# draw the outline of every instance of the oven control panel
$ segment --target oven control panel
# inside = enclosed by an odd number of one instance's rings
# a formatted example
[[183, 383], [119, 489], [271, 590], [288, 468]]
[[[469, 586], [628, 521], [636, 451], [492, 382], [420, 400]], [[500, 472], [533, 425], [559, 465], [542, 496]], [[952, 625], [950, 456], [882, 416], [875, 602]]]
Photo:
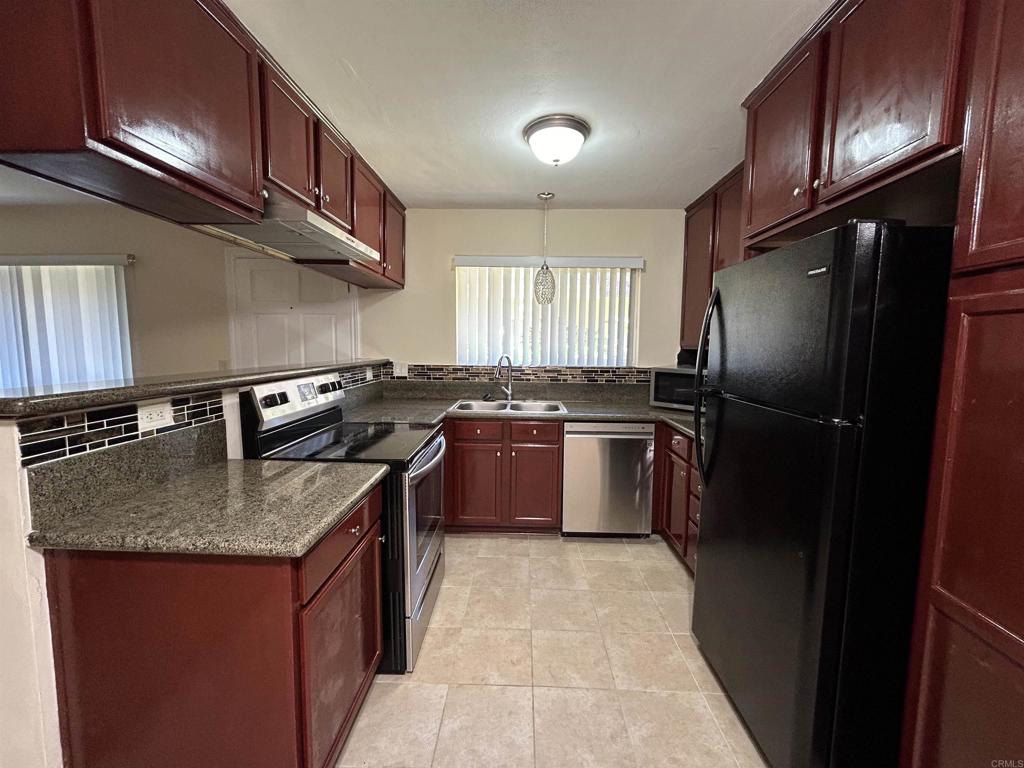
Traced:
[[267, 427], [330, 408], [338, 404], [345, 396], [338, 373], [271, 382], [253, 386], [251, 390], [252, 396], [260, 416], [261, 427]]

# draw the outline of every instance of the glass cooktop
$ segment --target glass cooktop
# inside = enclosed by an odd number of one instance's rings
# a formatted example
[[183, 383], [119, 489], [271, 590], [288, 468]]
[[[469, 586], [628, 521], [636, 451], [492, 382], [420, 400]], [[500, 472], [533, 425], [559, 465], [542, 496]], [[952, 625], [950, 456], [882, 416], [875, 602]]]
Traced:
[[303, 439], [274, 454], [268, 458], [296, 460], [330, 460], [386, 463], [392, 465], [406, 465], [440, 429], [440, 425], [423, 423], [361, 422], [344, 422]]

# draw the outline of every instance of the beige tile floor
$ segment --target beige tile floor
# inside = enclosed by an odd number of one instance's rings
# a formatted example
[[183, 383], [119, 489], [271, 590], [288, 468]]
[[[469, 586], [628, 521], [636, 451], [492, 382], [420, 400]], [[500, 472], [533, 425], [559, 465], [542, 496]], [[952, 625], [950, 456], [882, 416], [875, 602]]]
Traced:
[[764, 768], [764, 763], [690, 635], [692, 578], [663, 540], [562, 539], [556, 536], [471, 535], [447, 536], [446, 576], [414, 674], [377, 677], [352, 731], [337, 768], [606, 768]]

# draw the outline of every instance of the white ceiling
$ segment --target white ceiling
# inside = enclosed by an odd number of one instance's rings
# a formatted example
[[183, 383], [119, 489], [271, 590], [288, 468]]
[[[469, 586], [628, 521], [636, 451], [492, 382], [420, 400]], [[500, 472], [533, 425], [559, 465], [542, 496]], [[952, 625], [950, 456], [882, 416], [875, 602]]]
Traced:
[[[555, 206], [625, 208], [682, 207], [741, 160], [745, 123], [740, 102], [829, 4], [829, 0], [358, 0], [227, 0], [228, 4], [410, 207], [525, 207], [535, 205], [537, 191], [556, 191]], [[594, 130], [579, 157], [564, 167], [552, 168], [535, 161], [520, 133], [529, 120], [549, 112], [571, 112], [588, 120]]]

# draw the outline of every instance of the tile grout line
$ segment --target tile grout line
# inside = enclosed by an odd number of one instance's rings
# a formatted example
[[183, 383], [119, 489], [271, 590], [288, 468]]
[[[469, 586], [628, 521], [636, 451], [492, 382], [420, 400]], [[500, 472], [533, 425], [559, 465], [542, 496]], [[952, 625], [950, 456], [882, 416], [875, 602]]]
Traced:
[[[707, 700], [707, 693], [701, 691], [700, 694], [705, 707], [711, 715], [712, 721], [721, 735], [737, 768], [741, 768], [736, 748], [726, 734], [717, 716]], [[728, 697], [726, 697], [728, 704]]]
[[443, 703], [440, 717], [435, 735], [435, 740], [432, 752], [430, 765], [433, 766], [437, 757], [437, 750], [445, 712], [451, 684], [445, 683], [445, 698]]

